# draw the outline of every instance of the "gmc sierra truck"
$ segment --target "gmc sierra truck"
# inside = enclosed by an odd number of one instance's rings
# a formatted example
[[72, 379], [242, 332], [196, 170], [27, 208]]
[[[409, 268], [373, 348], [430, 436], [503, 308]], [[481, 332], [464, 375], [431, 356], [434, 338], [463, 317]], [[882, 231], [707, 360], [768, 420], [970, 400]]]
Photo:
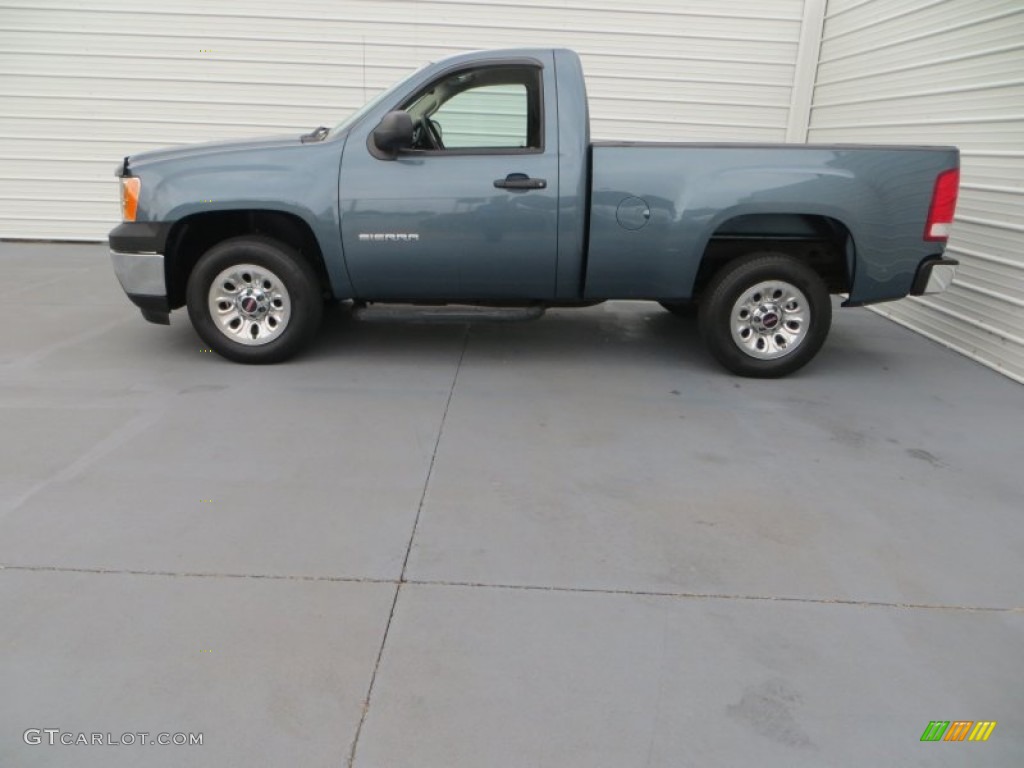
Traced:
[[123, 288], [148, 321], [169, 324], [169, 312], [184, 305], [198, 334], [215, 352], [240, 363], [276, 363], [292, 356], [314, 337], [326, 301], [550, 307], [589, 306], [608, 299], [651, 300], [678, 314], [698, 313], [702, 338], [715, 358], [736, 375], [779, 377], [804, 366], [819, 351], [831, 326], [831, 293], [845, 296], [844, 306], [858, 306], [945, 290], [958, 263], [943, 256], [959, 188], [959, 153], [952, 147], [591, 142], [583, 72], [577, 54], [565, 49], [519, 49], [462, 54], [425, 66], [336, 126], [302, 135], [174, 148], [127, 156], [119, 167], [123, 222], [109, 234], [114, 268]]

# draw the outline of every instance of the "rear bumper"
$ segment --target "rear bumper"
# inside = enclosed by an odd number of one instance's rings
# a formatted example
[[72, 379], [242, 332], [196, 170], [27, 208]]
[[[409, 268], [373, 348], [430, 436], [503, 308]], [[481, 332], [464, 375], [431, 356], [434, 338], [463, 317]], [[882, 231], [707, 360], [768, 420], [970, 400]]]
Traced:
[[169, 226], [161, 222], [122, 223], [109, 234], [110, 252], [115, 274], [128, 297], [141, 311], [147, 321], [168, 325], [170, 308], [167, 292], [163, 251]]
[[937, 294], [943, 292], [949, 288], [953, 281], [959, 264], [957, 260], [944, 258], [927, 260], [920, 265], [909, 295], [917, 296]]

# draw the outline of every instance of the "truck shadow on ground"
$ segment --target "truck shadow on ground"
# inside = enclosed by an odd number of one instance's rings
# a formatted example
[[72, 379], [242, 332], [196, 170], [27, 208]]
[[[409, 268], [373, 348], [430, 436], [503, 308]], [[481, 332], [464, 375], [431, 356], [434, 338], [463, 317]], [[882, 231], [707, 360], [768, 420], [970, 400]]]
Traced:
[[[581, 309], [552, 309], [542, 316], [531, 318], [522, 310], [484, 310], [456, 307], [435, 308], [380, 304], [365, 310], [354, 310], [348, 305], [329, 307], [317, 338], [300, 360], [362, 359], [439, 364], [461, 349], [466, 336], [475, 359], [571, 364], [670, 365], [692, 372], [729, 376], [704, 349], [696, 318], [680, 318], [661, 309], [657, 304], [644, 302], [620, 302]], [[901, 365], [890, 353], [858, 342], [858, 329], [848, 328], [839, 312], [831, 336], [816, 359], [795, 377], [813, 372], [817, 375], [873, 375]]]
[[716, 365], [703, 349], [695, 322], [674, 317], [652, 305], [609, 312], [601, 306], [583, 309], [553, 309], [538, 318], [519, 310], [483, 310], [455, 308], [429, 308], [382, 305], [378, 308], [356, 311], [341, 306], [329, 309], [317, 338], [302, 359], [368, 357], [377, 359], [384, 357], [444, 360], [467, 339], [474, 357], [601, 364], [611, 361], [634, 364], [686, 364], [701, 370], [715, 370]]

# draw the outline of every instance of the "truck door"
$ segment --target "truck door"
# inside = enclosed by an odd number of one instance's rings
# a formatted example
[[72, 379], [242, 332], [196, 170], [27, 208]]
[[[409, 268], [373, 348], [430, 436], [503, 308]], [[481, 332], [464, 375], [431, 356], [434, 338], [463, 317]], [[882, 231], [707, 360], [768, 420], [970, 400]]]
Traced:
[[559, 177], [553, 63], [529, 60], [468, 65], [443, 73], [393, 108], [407, 110], [414, 122], [414, 146], [392, 158], [381, 156], [367, 139], [375, 125], [362, 126], [348, 138], [342, 163], [339, 199], [343, 248], [350, 277], [359, 296], [368, 299], [547, 299], [554, 297], [556, 275]]

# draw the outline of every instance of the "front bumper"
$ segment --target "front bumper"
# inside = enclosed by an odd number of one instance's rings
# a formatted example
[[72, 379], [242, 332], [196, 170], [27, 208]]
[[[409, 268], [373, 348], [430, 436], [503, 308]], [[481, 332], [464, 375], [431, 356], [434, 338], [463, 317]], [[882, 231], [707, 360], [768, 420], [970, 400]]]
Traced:
[[910, 294], [916, 296], [937, 294], [946, 291], [952, 283], [959, 265], [957, 260], [944, 258], [938, 259], [933, 258], [922, 263], [918, 269]]
[[128, 222], [116, 227], [109, 235], [110, 251], [115, 273], [128, 298], [140, 309], [144, 318], [150, 322], [168, 325], [170, 310], [167, 292], [163, 251], [170, 225], [160, 222]]
[[145, 319], [154, 323], [168, 325], [170, 309], [166, 289], [163, 254], [153, 253], [127, 253], [111, 250], [111, 257], [115, 272], [122, 287], [130, 300], [139, 307]]

